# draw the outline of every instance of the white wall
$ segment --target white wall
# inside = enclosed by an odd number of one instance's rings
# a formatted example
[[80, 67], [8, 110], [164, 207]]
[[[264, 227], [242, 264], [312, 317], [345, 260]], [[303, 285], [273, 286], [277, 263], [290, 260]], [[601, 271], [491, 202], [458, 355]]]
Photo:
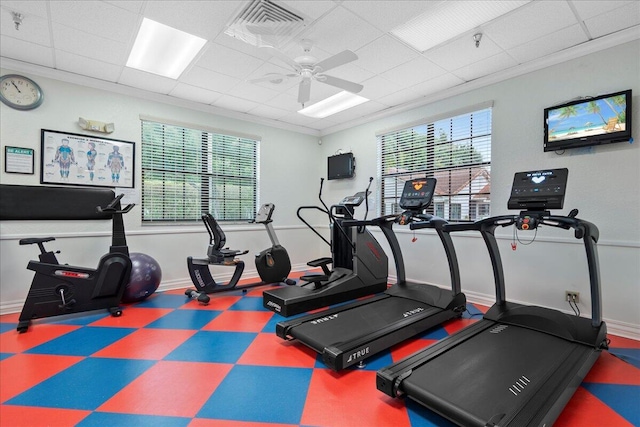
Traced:
[[[542, 152], [542, 109], [572, 98], [631, 88], [634, 92], [634, 138], [638, 139], [640, 100], [640, 42], [636, 41], [501, 82], [323, 137], [319, 146], [317, 137], [225, 117], [35, 76], [46, 92], [46, 102], [34, 112], [19, 112], [0, 105], [2, 154], [6, 145], [29, 147], [39, 152], [41, 128], [81, 133], [75, 124], [79, 116], [117, 124], [113, 138], [140, 142], [139, 114], [261, 135], [261, 201], [276, 203], [275, 224], [282, 244], [288, 248], [293, 263], [303, 267], [307, 260], [326, 254], [326, 246], [294, 217], [298, 205], [316, 205], [319, 176], [326, 176], [326, 157], [340, 150], [353, 151], [358, 162], [355, 179], [325, 182], [325, 200], [328, 205], [366, 187], [369, 176], [377, 177], [375, 132], [493, 100], [494, 104], [492, 162], [492, 215], [504, 214], [514, 172], [540, 168], [569, 167], [569, 186], [563, 214], [577, 206], [581, 218], [595, 222], [600, 229], [600, 253], [604, 318], [615, 333], [640, 338], [640, 229], [637, 224], [640, 217], [640, 150], [637, 144], [620, 143], [561, 155]], [[590, 314], [589, 293], [582, 245], [565, 231], [547, 227], [540, 229], [533, 246], [518, 245], [516, 253], [510, 250], [511, 229], [498, 231], [507, 281], [507, 295], [510, 300], [570, 310], [563, 301], [565, 288], [580, 291], [582, 312]], [[54, 234], [63, 262], [92, 267], [108, 246], [109, 224], [101, 223], [4, 222], [0, 222], [0, 312], [21, 309], [32, 275], [25, 268], [29, 259], [35, 259], [35, 248], [18, 246], [17, 238]], [[173, 228], [141, 225], [139, 207], [125, 217], [130, 249], [155, 256], [163, 268], [163, 287], [188, 285], [185, 256], [203, 254], [207, 237], [201, 225]], [[473, 233], [455, 236], [464, 289], [469, 300], [491, 304], [494, 298], [493, 278], [483, 241]], [[411, 243], [412, 232], [399, 230], [409, 278], [447, 286], [449, 277], [445, 258], [436, 235], [429, 231], [419, 232], [417, 242]], [[267, 245], [265, 232], [249, 225], [227, 226], [229, 246], [256, 251]], [[9, 184], [38, 184], [38, 157], [35, 176], [0, 174], [1, 182]], [[314, 217], [312, 224], [322, 224], [321, 218]], [[531, 235], [520, 233], [524, 241]]]
[[[0, 137], [2, 156], [6, 145], [33, 148], [36, 154], [34, 175], [6, 174], [3, 167], [0, 180], [4, 184], [39, 185], [40, 157], [40, 129], [47, 129], [87, 134], [77, 126], [78, 117], [115, 123], [115, 132], [104, 137], [136, 142], [136, 188], [140, 190], [141, 177], [140, 162], [140, 115], [260, 136], [260, 203], [275, 203], [274, 224], [280, 243], [288, 249], [294, 265], [301, 268], [311, 259], [325, 255], [326, 247], [294, 216], [298, 205], [316, 203], [318, 180], [325, 170], [316, 161], [321, 151], [315, 136], [276, 128], [113, 92], [86, 87], [22, 72], [39, 83], [45, 94], [45, 100], [40, 108], [30, 111], [17, 111], [0, 103], [1, 123]], [[18, 246], [18, 239], [26, 237], [55, 236], [57, 240], [48, 244], [48, 248], [61, 250], [60, 262], [87, 267], [95, 267], [100, 257], [109, 250], [111, 228], [109, 221], [42, 221], [0, 221], [0, 312], [20, 310], [34, 274], [26, 269], [28, 261], [37, 258], [37, 246]], [[186, 266], [186, 256], [203, 257], [206, 253], [208, 236], [202, 223], [172, 227], [142, 224], [140, 207], [136, 206], [124, 219], [130, 251], [148, 253], [159, 262], [163, 271], [163, 288], [185, 286], [191, 284]], [[245, 224], [223, 225], [230, 248], [251, 250], [245, 258], [247, 278], [256, 274], [251, 255], [271, 245], [263, 227]], [[231, 273], [230, 268], [217, 268], [213, 272], [223, 278]], [[15, 70], [0, 69], [2, 76]]]
[[[603, 316], [618, 333], [640, 338], [640, 191], [640, 144], [621, 143], [578, 150], [568, 150], [562, 155], [543, 152], [543, 108], [579, 97], [632, 89], [634, 138], [638, 142], [640, 133], [640, 41], [625, 44], [426, 105], [409, 111], [322, 137], [324, 154], [330, 155], [341, 149], [348, 152], [351, 147], [357, 160], [357, 178], [329, 185], [326, 198], [336, 198], [364, 188], [368, 176], [377, 176], [376, 132], [432, 117], [493, 100], [492, 177], [492, 215], [509, 214], [506, 208], [514, 173], [534, 169], [567, 167], [569, 171], [568, 188], [562, 215], [577, 207], [580, 218], [594, 222], [600, 229], [599, 249], [602, 284]], [[507, 296], [510, 300], [540, 305], [570, 311], [564, 300], [564, 290], [577, 290], [581, 297], [580, 310], [586, 314], [591, 314], [587, 270], [583, 246], [570, 232], [550, 227], [539, 228], [535, 244], [526, 246], [519, 243], [515, 252], [510, 249], [513, 228], [497, 230], [506, 276]], [[483, 241], [477, 236], [467, 233], [454, 238], [460, 264], [463, 288], [469, 299], [490, 304], [495, 300], [492, 271]], [[436, 234], [431, 231], [420, 232], [416, 243], [411, 243], [412, 233], [406, 230], [400, 236], [409, 279], [450, 286], [446, 259]], [[533, 232], [520, 232], [519, 237], [526, 242], [532, 238]]]

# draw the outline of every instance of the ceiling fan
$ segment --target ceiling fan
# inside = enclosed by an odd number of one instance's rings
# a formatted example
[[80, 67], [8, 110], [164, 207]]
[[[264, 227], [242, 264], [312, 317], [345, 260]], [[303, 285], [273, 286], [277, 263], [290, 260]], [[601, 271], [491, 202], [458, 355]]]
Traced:
[[312, 80], [333, 86], [352, 93], [359, 93], [364, 88], [360, 84], [324, 74], [325, 72], [358, 59], [357, 55], [348, 49], [321, 61], [310, 54], [313, 43], [308, 40], [303, 40], [301, 44], [304, 51], [303, 55], [292, 59], [273, 47], [267, 46], [261, 48], [269, 51], [271, 55], [283, 62], [293, 69], [294, 73], [283, 74], [279, 73], [270, 73], [260, 78], [251, 80], [252, 83], [264, 82], [266, 81], [277, 84], [287, 81], [290, 78], [300, 78], [298, 97], [298, 102], [304, 105], [310, 98], [310, 89]]

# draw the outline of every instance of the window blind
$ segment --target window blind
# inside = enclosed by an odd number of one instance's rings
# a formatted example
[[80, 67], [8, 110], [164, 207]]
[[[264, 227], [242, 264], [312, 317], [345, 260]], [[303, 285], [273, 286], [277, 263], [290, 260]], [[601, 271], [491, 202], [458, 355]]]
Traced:
[[161, 221], [170, 222], [199, 221], [203, 212], [209, 212], [219, 221], [242, 221], [254, 218], [257, 202], [259, 140], [146, 120], [142, 120], [142, 202], [143, 222]]
[[383, 133], [377, 136], [378, 150], [378, 164], [380, 188], [380, 214], [394, 214], [402, 212], [398, 202], [406, 180], [421, 177], [436, 177], [437, 185], [432, 204], [428, 211], [447, 220], [458, 221], [471, 221], [490, 216], [491, 133], [492, 108], [483, 108], [475, 111], [438, 119]]

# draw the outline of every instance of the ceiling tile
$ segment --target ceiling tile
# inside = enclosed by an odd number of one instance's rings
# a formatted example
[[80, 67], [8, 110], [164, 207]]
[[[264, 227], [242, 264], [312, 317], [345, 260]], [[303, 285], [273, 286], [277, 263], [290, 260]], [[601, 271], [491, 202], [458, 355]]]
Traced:
[[289, 111], [282, 109], [266, 105], [260, 105], [248, 111], [249, 114], [255, 115], [261, 117], [272, 119], [279, 119], [289, 114]]
[[450, 73], [449, 73], [424, 82], [414, 86], [409, 89], [414, 91], [416, 95], [423, 96], [431, 95], [465, 83], [464, 80]]
[[526, 63], [546, 56], [572, 46], [588, 41], [587, 37], [581, 26], [577, 24], [531, 41], [508, 50], [508, 53], [519, 63]]
[[[271, 88], [247, 82], [242, 82], [235, 87], [233, 91], [233, 95], [243, 99], [250, 100], [256, 102], [262, 103], [272, 99], [277, 96], [280, 92]], [[270, 85], [273, 87], [278, 87], [275, 85]]]
[[88, 2], [84, 1], [56, 0], [50, 0], [51, 17], [52, 21], [80, 30], [86, 33], [98, 35], [107, 38], [125, 43], [129, 43], [137, 33], [139, 21], [138, 15], [127, 11], [123, 9], [101, 1], [94, 1]]
[[437, 77], [446, 73], [446, 71], [429, 60], [423, 57], [419, 57], [383, 73], [380, 76], [403, 87], [410, 87], [423, 81]]
[[373, 0], [364, 1], [362, 0], [346, 0], [340, 4], [350, 10], [384, 32], [388, 32], [399, 25], [403, 24], [421, 14], [428, 8], [429, 3], [423, 0], [419, 1], [408, 1], [396, 2]]
[[326, 13], [331, 9], [337, 6], [337, 2], [326, 0], [300, 1], [301, 0], [285, 0], [280, 2], [289, 10], [300, 12], [313, 20], [317, 19]]
[[286, 110], [290, 112], [296, 112], [301, 109], [300, 105], [297, 101], [297, 94], [293, 95], [287, 92], [278, 95], [269, 101], [265, 102], [265, 106], [266, 105]]
[[391, 107], [397, 106], [414, 100], [416, 99], [416, 91], [412, 88], [410, 89], [402, 89], [385, 96], [376, 99], [376, 101], [384, 105]]
[[52, 23], [53, 32], [54, 47], [58, 50], [69, 52], [77, 55], [95, 59], [108, 63], [115, 64], [122, 64], [126, 62], [128, 54], [128, 49], [126, 44], [117, 41], [86, 33], [57, 23]]
[[121, 75], [117, 82], [120, 84], [130, 86], [146, 90], [152, 92], [167, 94], [176, 86], [177, 82], [172, 79], [141, 71], [133, 69], [128, 67], [124, 67]]
[[355, 51], [359, 58], [355, 65], [377, 74], [388, 70], [418, 57], [419, 53], [408, 47], [396, 39], [388, 35], [385, 35], [376, 39], [362, 48]]
[[105, 2], [117, 7], [121, 8], [133, 13], [138, 14], [142, 12], [145, 1], [125, 0], [127, 1], [119, 0], [114, 0], [110, 1], [105, 1]]
[[62, 70], [81, 75], [90, 75], [98, 79], [113, 82], [117, 82], [123, 67], [121, 66], [76, 54], [59, 50], [55, 50], [55, 56], [56, 68]]
[[48, 1], [39, 0], [23, 1], [25, 0], [11, 1], [3, 0], [1, 4], [3, 10], [21, 13], [24, 17], [25, 21], [22, 23], [27, 24], [32, 17], [35, 16], [42, 18], [48, 18], [49, 16], [47, 9], [47, 5]]
[[211, 104], [217, 107], [224, 108], [230, 110], [242, 112], [246, 112], [256, 107], [258, 103], [228, 95], [223, 95], [216, 100]]
[[368, 115], [388, 108], [386, 105], [374, 101], [370, 101], [359, 105], [330, 116], [328, 117], [332, 120], [335, 120], [341, 122], [359, 119]]
[[380, 76], [376, 76], [367, 80], [362, 83], [364, 87], [362, 91], [358, 94], [371, 100], [386, 96], [403, 89], [401, 85], [390, 81]]
[[211, 40], [223, 32], [230, 17], [237, 9], [239, 2], [235, 1], [220, 1], [182, 0], [180, 1], [168, 0], [162, 1], [148, 1], [144, 10], [144, 16], [153, 20], [199, 37]]
[[221, 93], [226, 93], [241, 82], [242, 80], [200, 67], [194, 66], [186, 71], [180, 78], [180, 82], [196, 86], [201, 87]]
[[382, 35], [384, 33], [343, 7], [337, 7], [329, 12], [325, 17], [308, 30], [304, 31], [304, 37], [313, 40], [316, 45], [323, 50], [335, 54], [347, 49], [355, 51], [367, 44], [373, 39]]
[[216, 43], [208, 43], [206, 50], [198, 60], [196, 65], [207, 69], [238, 78], [245, 78], [265, 62], [257, 58]]
[[40, 65], [52, 68], [54, 67], [53, 52], [51, 48], [9, 37], [0, 34], [0, 56], [13, 59], [27, 63]]
[[601, 15], [585, 20], [585, 25], [593, 38], [599, 37], [624, 29], [640, 24], [640, 5], [637, 1], [617, 9], [609, 11]]
[[635, 5], [636, 10], [640, 10], [640, 6], [637, 0], [628, 0], [624, 1], [616, 0], [590, 0], [588, 1], [573, 1], [572, 4], [581, 19], [585, 20], [619, 9], [624, 6]]
[[503, 51], [491, 38], [484, 34], [478, 47], [476, 48], [472, 33], [468, 33], [438, 47], [428, 51], [422, 55], [445, 70], [452, 71], [495, 55]]
[[566, 1], [550, 0], [532, 2], [508, 14], [482, 26], [482, 31], [487, 35], [499, 46], [505, 50], [528, 42], [577, 23], [576, 17]]
[[35, 15], [25, 15], [23, 21], [18, 30], [16, 30], [11, 12], [13, 9], [4, 8], [4, 2], [3, 6], [0, 10], [0, 34], [8, 36], [12, 38], [38, 44], [44, 46], [52, 46], [50, 34], [50, 28], [48, 20], [43, 17]]
[[497, 72], [516, 66], [517, 62], [510, 56], [506, 53], [499, 53], [499, 54], [466, 66], [454, 71], [453, 74], [462, 79], [469, 81]]
[[221, 96], [220, 93], [202, 88], [189, 85], [183, 83], [179, 83], [168, 93], [171, 96], [205, 104], [211, 104]]

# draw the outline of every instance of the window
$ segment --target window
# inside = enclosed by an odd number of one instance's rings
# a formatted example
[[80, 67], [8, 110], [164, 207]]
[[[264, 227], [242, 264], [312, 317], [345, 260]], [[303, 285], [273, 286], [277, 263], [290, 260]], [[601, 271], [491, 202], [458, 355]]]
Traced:
[[172, 222], [199, 221], [203, 212], [209, 212], [219, 221], [251, 220], [256, 212], [257, 196], [259, 141], [251, 138], [218, 133], [142, 119], [142, 222]]
[[449, 220], [472, 221], [490, 216], [491, 125], [492, 107], [483, 106], [473, 111], [453, 116], [425, 122], [378, 134], [378, 165], [380, 181], [380, 214], [399, 214], [399, 199], [406, 180], [421, 177], [436, 177], [437, 184], [432, 204], [428, 211]]

